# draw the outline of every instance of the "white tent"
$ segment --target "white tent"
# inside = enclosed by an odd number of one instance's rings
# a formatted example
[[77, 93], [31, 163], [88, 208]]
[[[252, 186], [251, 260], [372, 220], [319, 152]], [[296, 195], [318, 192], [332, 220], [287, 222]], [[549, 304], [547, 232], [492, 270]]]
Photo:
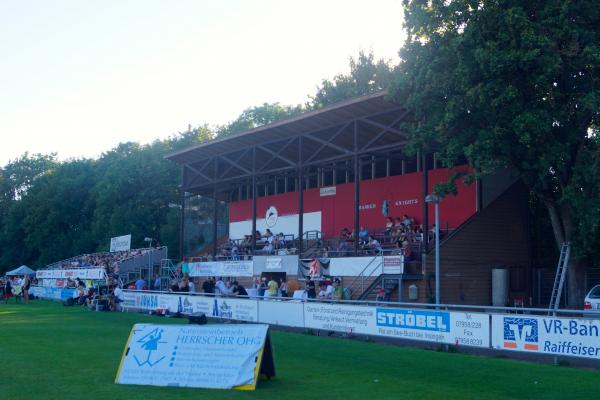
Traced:
[[28, 275], [33, 274], [36, 272], [24, 264], [21, 266], [13, 270], [6, 273], [7, 276], [13, 276]]

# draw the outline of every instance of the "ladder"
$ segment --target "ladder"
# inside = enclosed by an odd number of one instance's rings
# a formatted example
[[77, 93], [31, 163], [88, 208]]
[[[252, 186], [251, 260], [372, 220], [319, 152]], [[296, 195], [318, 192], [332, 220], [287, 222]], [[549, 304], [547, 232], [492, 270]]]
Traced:
[[558, 309], [560, 304], [561, 297], [567, 272], [570, 254], [570, 245], [567, 241], [561, 245], [560, 255], [553, 287], [550, 300], [549, 309], [554, 311]]

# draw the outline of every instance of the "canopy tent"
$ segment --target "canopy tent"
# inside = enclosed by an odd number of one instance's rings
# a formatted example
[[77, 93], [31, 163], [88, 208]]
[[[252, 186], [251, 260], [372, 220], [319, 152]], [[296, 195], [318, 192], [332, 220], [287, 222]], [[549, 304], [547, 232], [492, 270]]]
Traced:
[[25, 265], [23, 265], [13, 270], [6, 273], [7, 276], [9, 276], [30, 275], [35, 273], [35, 271]]

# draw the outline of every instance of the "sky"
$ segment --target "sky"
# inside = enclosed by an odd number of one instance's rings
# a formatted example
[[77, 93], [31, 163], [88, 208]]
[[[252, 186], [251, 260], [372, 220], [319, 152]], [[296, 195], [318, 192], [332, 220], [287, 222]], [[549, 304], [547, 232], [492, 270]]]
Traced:
[[203, 124], [218, 125], [232, 121], [246, 108], [268, 102], [291, 104], [304, 103], [323, 79], [348, 71], [348, 59], [362, 50], [374, 52], [375, 56], [397, 62], [399, 49], [405, 37], [402, 26], [401, 0], [319, 0], [286, 1], [254, 0], [0, 0], [0, 167], [25, 153], [56, 153], [59, 159], [95, 157], [125, 141], [148, 143]]

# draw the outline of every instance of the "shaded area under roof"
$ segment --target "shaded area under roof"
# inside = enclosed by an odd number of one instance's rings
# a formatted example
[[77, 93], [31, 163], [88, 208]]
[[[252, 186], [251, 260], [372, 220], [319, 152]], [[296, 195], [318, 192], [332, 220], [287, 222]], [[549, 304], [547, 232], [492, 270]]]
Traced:
[[243, 132], [206, 142], [169, 154], [165, 158], [181, 164], [191, 164], [218, 155], [229, 153], [236, 149], [243, 149], [248, 147], [296, 137], [306, 133], [315, 131], [340, 124], [353, 119], [386, 113], [399, 108], [398, 104], [385, 100], [387, 91], [380, 91], [374, 93], [358, 97], [317, 110], [309, 112], [293, 118], [280, 121]]

